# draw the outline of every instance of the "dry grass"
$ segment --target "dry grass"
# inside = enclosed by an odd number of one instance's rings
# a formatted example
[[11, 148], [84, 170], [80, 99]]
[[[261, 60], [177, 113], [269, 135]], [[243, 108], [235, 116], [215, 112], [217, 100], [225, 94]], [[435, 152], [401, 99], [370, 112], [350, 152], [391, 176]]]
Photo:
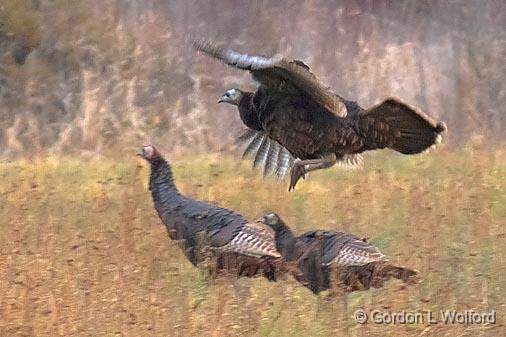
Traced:
[[[369, 238], [396, 262], [418, 269], [423, 277], [419, 284], [407, 287], [392, 281], [383, 289], [351, 294], [345, 299], [328, 299], [325, 295], [315, 296], [291, 279], [275, 284], [259, 279], [235, 282], [225, 279], [210, 281], [184, 259], [176, 243], [170, 241], [153, 208], [147, 188], [148, 166], [132, 157], [118, 163], [112, 161], [84, 163], [70, 159], [0, 163], [0, 336], [7, 336], [258, 336], [317, 336], [338, 335], [367, 336], [502, 336], [505, 331], [506, 303], [506, 279], [503, 274], [506, 257], [506, 155], [503, 149], [494, 151], [462, 150], [458, 152], [441, 151], [410, 158], [395, 155], [369, 156], [366, 169], [357, 173], [334, 169], [314, 174], [293, 193], [286, 193], [286, 183], [280, 184], [270, 180], [263, 182], [259, 174], [250, 172], [248, 165], [233, 158], [211, 157], [174, 160], [175, 175], [180, 189], [192, 197], [212, 201], [236, 210], [254, 220], [266, 210], [276, 210], [298, 231], [316, 227], [344, 229]], [[496, 310], [498, 322], [494, 325], [357, 325], [350, 317], [356, 308], [409, 311], [450, 309], [484, 311]]]

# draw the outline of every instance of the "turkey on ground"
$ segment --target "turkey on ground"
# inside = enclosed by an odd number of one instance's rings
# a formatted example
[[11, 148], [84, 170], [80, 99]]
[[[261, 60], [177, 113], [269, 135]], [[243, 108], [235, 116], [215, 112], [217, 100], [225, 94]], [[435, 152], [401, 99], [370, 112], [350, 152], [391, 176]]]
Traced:
[[211, 267], [213, 271], [225, 270], [234, 271], [240, 276], [253, 276], [262, 275], [271, 280], [275, 280], [277, 272], [283, 267], [283, 259], [275, 246], [274, 233], [271, 228], [261, 223], [251, 223], [242, 216], [230, 210], [206, 203], [191, 199], [180, 194], [174, 183], [171, 167], [155, 147], [151, 145], [145, 145], [139, 154], [150, 163], [151, 169], [149, 184], [155, 208], [162, 221], [165, 225], [172, 240], [181, 240], [185, 255], [193, 265], [198, 265], [210, 257], [213, 262]]
[[396, 266], [388, 262], [385, 256], [375, 247], [365, 240], [344, 232], [317, 230], [309, 231], [297, 237], [277, 214], [271, 213], [263, 216], [261, 221], [270, 226], [275, 231], [276, 247], [287, 262], [296, 261], [300, 272], [293, 274], [295, 278], [316, 294], [330, 288], [335, 285], [347, 292], [382, 287], [384, 283], [392, 277], [410, 283], [417, 281], [417, 272], [407, 268]]
[[284, 174], [288, 166], [286, 152], [294, 159], [291, 169], [289, 190], [293, 189], [300, 178], [304, 177], [307, 172], [330, 167], [338, 163], [343, 163], [347, 166], [361, 164], [362, 160], [360, 153], [370, 150], [389, 148], [404, 154], [414, 154], [422, 152], [441, 141], [441, 135], [446, 129], [444, 122], [436, 122], [424, 113], [413, 108], [397, 99], [389, 98], [378, 105], [366, 110], [355, 102], [347, 100], [335, 94], [327, 87], [323, 85], [302, 61], [282, 58], [271, 58], [242, 54], [230, 49], [218, 47], [207, 41], [194, 41], [194, 47], [204, 53], [238, 69], [250, 71], [254, 79], [261, 84], [255, 92], [247, 92], [236, 88], [226, 91], [218, 101], [237, 106], [241, 120], [252, 131], [252, 135], [247, 151], [255, 155], [255, 165], [265, 165], [264, 173]]

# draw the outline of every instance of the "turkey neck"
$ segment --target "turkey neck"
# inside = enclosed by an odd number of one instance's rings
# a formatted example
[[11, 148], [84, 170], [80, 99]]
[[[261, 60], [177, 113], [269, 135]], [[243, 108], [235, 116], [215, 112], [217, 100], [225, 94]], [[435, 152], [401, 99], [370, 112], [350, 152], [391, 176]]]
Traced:
[[149, 188], [152, 192], [153, 200], [157, 203], [172, 201], [174, 197], [181, 197], [174, 183], [173, 178], [172, 171], [167, 161], [162, 158], [156, 158], [151, 164], [151, 172], [150, 177]]
[[257, 131], [261, 131], [263, 129], [260, 123], [255, 106], [253, 99], [254, 99], [254, 93], [250, 92], [243, 92], [242, 96], [239, 102], [238, 107], [241, 119], [244, 124], [249, 128]]
[[291, 230], [287, 225], [283, 223], [279, 224], [275, 231], [275, 235], [276, 247], [286, 261], [290, 261], [296, 259], [296, 255], [295, 248], [297, 239], [296, 238]]

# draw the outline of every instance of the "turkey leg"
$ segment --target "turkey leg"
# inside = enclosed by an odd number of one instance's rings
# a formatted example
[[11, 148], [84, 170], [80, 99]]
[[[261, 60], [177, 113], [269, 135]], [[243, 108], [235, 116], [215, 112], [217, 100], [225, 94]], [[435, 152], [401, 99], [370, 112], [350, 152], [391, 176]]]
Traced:
[[291, 170], [291, 177], [290, 182], [289, 191], [293, 190], [300, 178], [305, 178], [305, 174], [311, 171], [328, 168], [336, 164], [337, 158], [335, 154], [331, 154], [321, 158], [317, 159], [305, 160], [296, 161], [293, 166]]

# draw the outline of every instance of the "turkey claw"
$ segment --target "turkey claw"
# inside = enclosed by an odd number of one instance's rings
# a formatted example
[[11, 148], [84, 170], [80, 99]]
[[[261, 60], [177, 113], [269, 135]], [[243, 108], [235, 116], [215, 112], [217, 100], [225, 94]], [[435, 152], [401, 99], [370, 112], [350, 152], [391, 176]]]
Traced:
[[305, 165], [298, 165], [296, 164], [292, 167], [291, 172], [291, 176], [289, 188], [289, 192], [294, 189], [297, 183], [300, 179], [301, 178], [305, 179], [306, 172]]

